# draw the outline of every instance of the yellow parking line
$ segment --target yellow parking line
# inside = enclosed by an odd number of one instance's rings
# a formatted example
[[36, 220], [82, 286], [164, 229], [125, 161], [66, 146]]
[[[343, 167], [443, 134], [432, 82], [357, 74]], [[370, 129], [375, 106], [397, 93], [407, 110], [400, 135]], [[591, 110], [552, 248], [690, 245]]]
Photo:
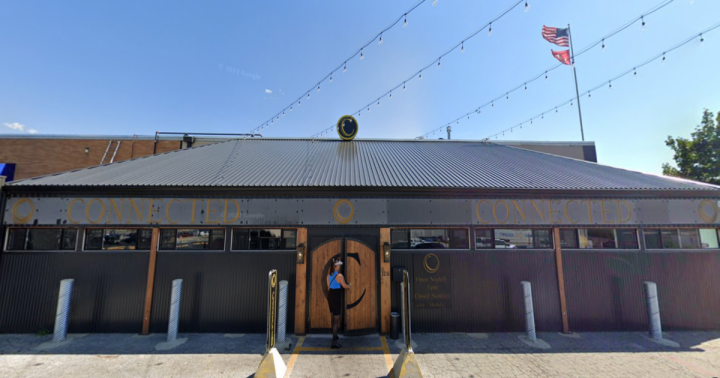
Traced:
[[303, 336], [301, 337], [300, 337], [291, 357], [288, 363], [286, 373], [284, 377], [285, 378], [289, 378], [297, 359], [304, 340], [306, 338]]
[[[296, 350], [299, 349], [300, 352], [316, 352], [331, 351], [335, 351], [339, 349], [316, 347], [305, 347], [307, 348], [296, 348]], [[381, 347], [359, 347], [355, 348], [342, 348], [341, 351], [381, 351], [385, 350]]]
[[385, 337], [380, 337], [382, 344], [382, 348], [383, 348], [386, 365], [389, 372], [392, 372], [393, 367], [393, 363], [391, 355], [389, 351], [388, 345]]

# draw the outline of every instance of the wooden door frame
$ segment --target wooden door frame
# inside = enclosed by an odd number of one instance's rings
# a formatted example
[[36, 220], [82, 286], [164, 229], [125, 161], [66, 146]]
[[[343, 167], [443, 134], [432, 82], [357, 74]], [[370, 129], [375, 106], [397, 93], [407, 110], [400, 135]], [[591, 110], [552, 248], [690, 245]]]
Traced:
[[[311, 305], [313, 302], [313, 290], [312, 279], [314, 268], [313, 260], [314, 258], [313, 252], [325, 244], [335, 240], [341, 240], [341, 255], [344, 261], [346, 260], [346, 241], [350, 239], [366, 246], [375, 253], [376, 261], [374, 265], [375, 272], [376, 288], [376, 329], [372, 331], [380, 333], [381, 327], [381, 308], [380, 267], [378, 263], [380, 256], [379, 249], [373, 245], [379, 243], [380, 236], [364, 234], [362, 232], [348, 233], [341, 235], [311, 235], [309, 231], [307, 236], [306, 271], [306, 286], [305, 317], [304, 321], [306, 334], [313, 333], [323, 333], [327, 331], [323, 329], [311, 329]], [[343, 303], [342, 325], [342, 331], [345, 332], [345, 303]], [[321, 242], [316, 245], [311, 244], [312, 238], [324, 238]], [[370, 243], [366, 242], [361, 238], [374, 238], [376, 242]], [[343, 267], [343, 274], [345, 272]]]

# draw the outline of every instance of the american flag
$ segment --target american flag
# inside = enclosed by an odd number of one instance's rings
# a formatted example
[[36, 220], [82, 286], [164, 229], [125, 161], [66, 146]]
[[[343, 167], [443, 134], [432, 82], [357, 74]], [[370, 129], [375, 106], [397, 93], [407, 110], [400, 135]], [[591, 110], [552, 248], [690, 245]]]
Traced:
[[549, 42], [555, 44], [559, 46], [568, 47], [569, 43], [567, 28], [560, 28], [543, 26], [542, 33], [543, 38]]

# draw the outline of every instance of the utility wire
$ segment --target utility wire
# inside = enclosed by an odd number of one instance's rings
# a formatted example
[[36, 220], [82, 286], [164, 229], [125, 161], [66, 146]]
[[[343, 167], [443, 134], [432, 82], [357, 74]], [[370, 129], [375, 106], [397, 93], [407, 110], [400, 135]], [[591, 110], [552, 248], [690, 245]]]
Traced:
[[[529, 84], [543, 77], [548, 78], [548, 74], [564, 64], [559, 63], [526, 80], [522, 83], [508, 90], [503, 93], [479, 106], [473, 110], [466, 113], [447, 123], [420, 136], [415, 139], [423, 139], [428, 137], [436, 132], [442, 131], [445, 127], [458, 122], [462, 119], [470, 116], [475, 113], [480, 113], [482, 109], [489, 106], [494, 108], [494, 103], [504, 98], [509, 98], [509, 95], [523, 88], [526, 90]], [[593, 48], [601, 44], [605, 49], [605, 40], [606, 40], [620, 33], [639, 21], [644, 22], [644, 18], [664, 8], [676, 0], [664, 0], [630, 21], [624, 24], [617, 29], [593, 42], [576, 53], [575, 57], [582, 55]]]
[[[376, 34], [373, 38], [363, 45], [341, 63], [333, 69], [312, 87], [294, 101], [285, 107], [283, 110], [259, 125], [250, 132], [255, 133], [265, 128], [274, 123], [274, 120], [279, 120], [280, 115], [284, 116], [286, 111], [290, 110], [291, 112], [294, 104], [300, 105], [302, 99], [306, 96], [309, 98], [310, 92], [317, 87], [318, 91], [320, 90], [320, 85], [329, 78], [332, 83], [332, 76], [334, 73], [342, 68], [344, 73], [347, 66], [347, 62], [351, 60], [363, 52], [363, 49], [367, 47], [379, 38], [382, 42], [382, 35], [403, 20], [404, 20], [404, 26], [407, 26], [407, 16], [427, 0], [420, 0], [389, 25]], [[433, 4], [434, 6], [438, 0], [434, 0]]]
[[[704, 42], [704, 35], [720, 28], [720, 21], [712, 26], [676, 45], [632, 68], [621, 73], [614, 77], [595, 86], [581, 94], [581, 96], [591, 96], [592, 92], [605, 86], [612, 88], [612, 83], [630, 74], [637, 75], [637, 69], [641, 68], [659, 59], [666, 60], [666, 55], [699, 38], [701, 43]], [[516, 125], [501, 131], [484, 139], [486, 141], [494, 137], [502, 135], [506, 132], [512, 132], [515, 128], [520, 128], [528, 123], [533, 124], [533, 120], [544, 119], [545, 114], [552, 114], [553, 110], [557, 113], [560, 108], [568, 104], [572, 105], [576, 98], [573, 98], [555, 106]]]
[[[450, 48], [436, 59], [408, 77], [400, 83], [385, 92], [375, 100], [362, 107], [357, 111], [351, 114], [360, 116], [363, 109], [367, 108], [369, 112], [371, 106], [376, 102], [380, 105], [380, 100], [386, 96], [392, 97], [392, 92], [402, 87], [405, 89], [406, 83], [416, 77], [422, 80], [422, 73], [437, 63], [438, 69], [442, 58], [459, 48], [464, 51], [464, 43], [486, 29], [491, 33], [492, 31], [492, 24], [506, 15], [521, 4], [525, 2], [525, 8], [528, 8], [528, 0], [519, 0], [512, 5], [500, 14]], [[319, 137], [333, 130], [336, 126], [334, 125], [317, 133], [311, 137], [315, 138]]]

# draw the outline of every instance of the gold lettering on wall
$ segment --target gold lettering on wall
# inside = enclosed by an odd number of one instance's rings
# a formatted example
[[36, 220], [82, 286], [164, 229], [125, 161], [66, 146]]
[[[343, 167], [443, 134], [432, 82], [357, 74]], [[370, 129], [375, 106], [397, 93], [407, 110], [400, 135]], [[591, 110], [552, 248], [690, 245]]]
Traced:
[[536, 212], [542, 220], [543, 221], [545, 221], [545, 218], [543, 202], [541, 199], [541, 208], [538, 208], [538, 207], [534, 200], [530, 200], [531, 204], [535, 211], [535, 213], [533, 213], [533, 223], [537, 223], [535, 216]]
[[578, 222], [579, 221], [575, 221], [570, 217], [568, 208], [570, 204], [574, 202], [577, 203], [577, 201], [575, 200], [568, 200], [565, 205], [565, 217], [569, 223], [573, 224], [577, 224]]
[[[520, 207], [516, 200], [512, 200], [514, 210], [513, 213], [513, 217], [515, 224], [516, 222], [517, 225], [518, 221], [515, 215], [519, 213], [522, 219], [522, 220], [526, 221], [527, 220], [526, 216], [524, 212], [524, 209]], [[523, 206], [524, 208], [525, 203], [524, 199], [523, 202]]]
[[610, 219], [609, 221], [608, 218], [606, 216], [605, 200], [601, 200], [600, 202], [601, 212], [603, 223], [604, 224], [614, 224], [615, 222], [615, 220]]
[[139, 223], [143, 223], [143, 214], [142, 216], [145, 199], [140, 199], [140, 208], [138, 208], [134, 200], [135, 199], [130, 199], [129, 201], [132, 206], [133, 207], [129, 210], [128, 219], [127, 223], [131, 223], [132, 214], [133, 208], [134, 210], [136, 215]]
[[77, 200], [83, 204], [86, 202], [82, 199], [77, 198], [70, 201], [70, 202], [67, 209], [68, 219], [68, 221], [72, 224], [77, 224], [81, 222], [79, 221], [75, 221], [72, 216], [72, 210], [73, 206]]
[[[124, 199], [120, 199], [120, 206], [119, 210], [118, 207], [114, 200], [115, 199], [109, 199], [110, 205], [111, 205], [110, 209], [107, 213], [107, 218], [105, 223], [107, 224], [112, 223], [121, 223], [122, 221], [122, 212], [124, 203]], [[111, 218], [112, 212], [113, 209], [115, 213], [117, 218], [117, 222], [111, 222]]]
[[[505, 224], [509, 220], [510, 214], [510, 209], [507, 203], [503, 200], [498, 200], [494, 203], [496, 204], [493, 206], [493, 215], [495, 219], [498, 223]], [[506, 216], [504, 220], [502, 221], [498, 218], [496, 208], [499, 203], [501, 203], [505, 206], [506, 212]]]
[[180, 200], [176, 199], [172, 199], [167, 203], [165, 213], [167, 222], [170, 224], [177, 224], [178, 222], [172, 220], [169, 213], [170, 205], [174, 202], [180, 202]]
[[592, 202], [596, 202], [595, 201], [589, 200], [582, 200], [581, 203], [585, 203], [586, 201], [588, 210], [589, 223], [593, 223], [592, 208]]
[[[238, 202], [236, 200], [232, 199], [225, 199], [224, 202], [224, 208], [223, 223], [227, 224], [229, 223], [233, 223], [239, 218], [240, 214], [240, 206]], [[235, 216], [232, 220], [228, 221], [227, 217], [228, 213], [228, 202], [231, 201], [235, 204], [237, 211]]]
[[[96, 224], [100, 222], [104, 217], [105, 213], [105, 205], [103, 201], [98, 198], [93, 198], [87, 205], [85, 211], [86, 218], [88, 222], [92, 224]], [[93, 203], [95, 203], [95, 202], [99, 203], [101, 207], [99, 218], [98, 216], [97, 219], [93, 220], [90, 215], [90, 211], [92, 207]]]
[[[711, 200], [707, 199], [703, 199], [705, 200], [700, 201], [698, 208], [698, 213], [703, 221], [707, 223], [714, 223], [718, 218], [720, 211], [717, 204]], [[712, 211], [712, 215], [708, 214], [705, 209], [709, 207]]]
[[195, 219], [196, 201], [198, 200], [194, 199], [189, 199], [185, 201], [187, 202], [190, 201], [192, 202], [191, 217], [191, 224], [195, 224]]
[[[630, 223], [632, 219], [633, 214], [633, 210], [630, 204], [625, 200], [618, 200], [617, 202], [618, 214], [618, 222], [622, 224]], [[622, 216], [621, 205], [623, 205], [626, 207], [628, 215], [626, 220]]]
[[220, 220], [219, 219], [211, 221], [210, 218], [211, 214], [217, 213], [216, 212], [216, 210], [211, 210], [210, 208], [213, 201], [220, 202], [220, 200], [218, 199], [209, 199], [207, 200], [206, 213], [206, 223], [209, 224], [219, 224]]

